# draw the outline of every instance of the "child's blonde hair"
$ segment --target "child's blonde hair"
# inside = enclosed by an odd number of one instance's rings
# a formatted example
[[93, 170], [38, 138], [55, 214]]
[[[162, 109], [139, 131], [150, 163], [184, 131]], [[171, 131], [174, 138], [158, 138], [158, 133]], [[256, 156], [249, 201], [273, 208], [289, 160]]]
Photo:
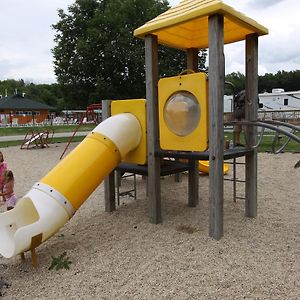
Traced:
[[14, 176], [12, 171], [10, 170], [6, 170], [4, 173], [4, 177], [8, 179], [8, 181], [14, 180]]

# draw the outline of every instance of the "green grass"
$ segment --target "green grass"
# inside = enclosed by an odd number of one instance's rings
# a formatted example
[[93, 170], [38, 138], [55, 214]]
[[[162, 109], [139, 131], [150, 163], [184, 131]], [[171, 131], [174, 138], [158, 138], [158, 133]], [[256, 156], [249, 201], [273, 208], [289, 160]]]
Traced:
[[[0, 141], [0, 148], [3, 148], [15, 146], [21, 146], [21, 145], [23, 141], [19, 140], [17, 141]], [[51, 143], [66, 143], [68, 142], [70, 137], [61, 137], [55, 138], [54, 136]], [[73, 136], [72, 142], [80, 142], [86, 137], [84, 136], [75, 136], [74, 138]]]
[[[66, 143], [69, 141], [69, 137], [55, 137], [55, 133], [70, 132], [74, 132], [78, 125], [58, 125], [57, 126], [53, 126], [19, 127], [10, 127], [0, 128], [0, 136], [25, 136], [28, 132], [30, 137], [32, 131], [36, 131], [42, 132], [47, 130], [51, 132], [53, 129], [54, 133], [54, 136], [51, 143]], [[0, 148], [4, 148], [14, 146], [20, 146], [23, 142], [21, 139], [16, 141], [0, 141]], [[78, 131], [91, 131], [95, 126], [95, 124], [84, 124], [79, 127]], [[79, 142], [83, 140], [84, 136], [76, 136], [72, 138], [72, 142]]]
[[[25, 136], [28, 131], [37, 130], [41, 131], [50, 130], [54, 130], [54, 134], [53, 143], [66, 143], [69, 141], [69, 137], [62, 137], [56, 138], [55, 133], [68, 132], [72, 132], [76, 129], [77, 125], [61, 125], [57, 126], [53, 126], [33, 127], [12, 127], [0, 128], [0, 136], [4, 136], [23, 135]], [[269, 132], [264, 134], [264, 136], [258, 150], [260, 152], [268, 152], [272, 151], [272, 144], [274, 136], [274, 132]], [[295, 152], [300, 153], [300, 144], [292, 140], [288, 144], [284, 151], [287, 152]], [[22, 144], [22, 141], [8, 141], [4, 142], [0, 142], [0, 147], [2, 148], [4, 147], [17, 146]], [[96, 126], [93, 124], [86, 124], [79, 127], [79, 131], [90, 131]], [[232, 132], [227, 132], [227, 130], [224, 134], [224, 140], [232, 140]], [[77, 136], [75, 135], [71, 142], [79, 142], [83, 140], [85, 136]], [[287, 138], [283, 136], [280, 140], [281, 144], [285, 142]], [[245, 143], [242, 134], [241, 142]], [[296, 134], [300, 137], [300, 131]], [[280, 148], [276, 145], [276, 149]]]
[[[259, 152], [270, 152], [272, 151], [272, 147], [273, 141], [275, 134], [274, 132], [265, 132], [265, 133], [261, 142], [258, 149]], [[284, 148], [284, 152], [291, 152], [300, 153], [300, 144], [293, 140], [290, 140], [286, 147]], [[280, 134], [281, 138], [279, 144], [276, 145], [275, 150], [279, 149], [281, 144], [282, 146], [288, 138]], [[230, 140], [234, 137], [231, 136], [233, 136], [231, 132], [225, 132], [224, 135], [224, 139]], [[245, 144], [245, 142], [243, 134], [241, 136], [241, 142]], [[296, 136], [300, 137], [300, 132], [298, 132]]]
[[[55, 133], [68, 132], [72, 132], [76, 129], [77, 125], [56, 125], [51, 126], [42, 126], [22, 127], [4, 127], [0, 128], [0, 136], [6, 136], [23, 135], [25, 136], [27, 132], [32, 132], [30, 131], [36, 130], [40, 131], [40, 132], [48, 130], [54, 130]], [[80, 126], [78, 130], [81, 131], [90, 131], [97, 125], [93, 124], [84, 124]]]

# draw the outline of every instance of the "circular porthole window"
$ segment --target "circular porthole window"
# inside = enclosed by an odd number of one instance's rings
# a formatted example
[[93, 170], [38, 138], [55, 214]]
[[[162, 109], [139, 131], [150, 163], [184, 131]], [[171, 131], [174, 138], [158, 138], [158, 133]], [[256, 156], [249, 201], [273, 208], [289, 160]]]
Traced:
[[164, 108], [164, 119], [168, 128], [175, 134], [179, 136], [187, 136], [195, 130], [199, 123], [201, 115], [200, 107], [198, 102], [196, 98], [192, 93], [185, 91], [178, 91], [170, 96], [166, 102]]

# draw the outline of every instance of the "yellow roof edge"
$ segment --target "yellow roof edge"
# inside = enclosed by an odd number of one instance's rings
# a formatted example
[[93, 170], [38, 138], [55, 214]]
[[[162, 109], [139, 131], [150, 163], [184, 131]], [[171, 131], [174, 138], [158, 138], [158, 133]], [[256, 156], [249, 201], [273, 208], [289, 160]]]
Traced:
[[[156, 31], [184, 23], [195, 19], [220, 13], [226, 17], [235, 21], [243, 26], [248, 28], [255, 32], [259, 35], [264, 35], [268, 34], [268, 29], [245, 15], [237, 11], [233, 7], [229, 6], [221, 1], [206, 7], [202, 7], [191, 12], [178, 16], [176, 22], [168, 19], [155, 22], [153, 22], [154, 19], [146, 23], [140, 27], [134, 30], [134, 36], [140, 38], [144, 38], [148, 34], [150, 34]], [[201, 12], [199, 15], [199, 10]]]
[[[239, 23], [246, 26], [247, 27], [260, 35], [267, 35], [269, 32], [269, 30], [265, 27], [257, 22], [251, 18], [242, 13], [235, 10], [235, 9], [228, 5], [224, 3], [222, 3], [222, 5], [224, 8], [222, 10], [222, 14], [230, 19], [234, 19]], [[230, 15], [225, 8], [232, 11], [232, 12]], [[243, 19], [240, 18], [242, 17]]]

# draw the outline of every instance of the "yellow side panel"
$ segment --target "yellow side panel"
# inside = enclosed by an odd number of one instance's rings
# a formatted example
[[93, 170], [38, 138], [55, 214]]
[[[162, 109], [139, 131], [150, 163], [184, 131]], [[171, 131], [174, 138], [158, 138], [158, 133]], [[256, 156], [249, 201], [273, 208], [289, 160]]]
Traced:
[[63, 195], [73, 206], [77, 210], [81, 205], [97, 187], [102, 181], [118, 164], [120, 160], [120, 153], [114, 144], [105, 137], [97, 133], [91, 133], [67, 156], [49, 172], [46, 176], [42, 178], [41, 182], [46, 184], [52, 187]]
[[130, 113], [136, 116], [139, 121], [142, 130], [142, 134], [141, 141], [138, 147], [129, 153], [123, 160], [123, 162], [139, 164], [145, 164], [147, 160], [147, 135], [146, 112], [146, 99], [130, 99], [128, 100], [120, 100], [112, 101], [111, 108], [111, 115], [116, 115], [122, 113]]
[[[194, 73], [192, 74], [166, 78], [161, 79], [158, 84], [159, 113], [160, 147], [165, 150], [200, 151], [205, 151], [208, 147], [208, 84], [206, 73]], [[168, 127], [164, 119], [164, 108], [167, 101], [173, 93], [181, 91], [187, 91], [193, 94], [198, 101], [201, 113], [198, 125], [193, 132], [186, 136], [180, 136], [173, 133]]]

